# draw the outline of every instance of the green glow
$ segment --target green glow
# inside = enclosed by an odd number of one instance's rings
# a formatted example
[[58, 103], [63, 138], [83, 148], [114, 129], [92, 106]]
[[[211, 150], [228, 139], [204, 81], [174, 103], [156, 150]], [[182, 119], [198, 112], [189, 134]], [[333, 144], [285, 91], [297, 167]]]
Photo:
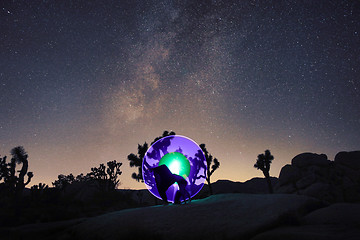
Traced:
[[190, 172], [190, 164], [188, 159], [182, 154], [178, 152], [172, 152], [164, 155], [161, 159], [159, 163], [159, 166], [164, 164], [168, 167], [171, 172], [171, 173], [182, 176], [185, 179], [189, 176]]

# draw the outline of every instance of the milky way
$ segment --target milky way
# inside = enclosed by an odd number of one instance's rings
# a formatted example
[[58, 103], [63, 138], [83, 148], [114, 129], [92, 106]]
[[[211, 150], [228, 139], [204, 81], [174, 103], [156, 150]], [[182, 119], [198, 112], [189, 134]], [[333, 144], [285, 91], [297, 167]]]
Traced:
[[0, 155], [8, 155], [12, 147], [23, 145], [28, 152], [30, 169], [34, 174], [33, 183], [45, 182], [49, 185], [61, 174], [89, 172], [90, 168], [114, 159], [123, 162], [122, 188], [144, 188], [130, 177], [133, 170], [128, 165], [127, 154], [136, 152], [138, 143], [150, 142], [166, 129], [191, 138], [199, 143], [206, 143], [209, 152], [219, 159], [221, 166], [213, 175], [213, 180], [222, 179], [241, 181], [263, 174], [253, 168], [256, 156], [269, 148], [275, 157], [270, 174], [277, 177], [282, 166], [290, 162], [295, 155], [304, 152], [326, 153], [331, 160], [338, 151], [359, 150], [360, 146], [360, 56], [360, 1], [284, 1], [217, 1], [213, 0], [189, 1], [130, 1], [0, 1]]

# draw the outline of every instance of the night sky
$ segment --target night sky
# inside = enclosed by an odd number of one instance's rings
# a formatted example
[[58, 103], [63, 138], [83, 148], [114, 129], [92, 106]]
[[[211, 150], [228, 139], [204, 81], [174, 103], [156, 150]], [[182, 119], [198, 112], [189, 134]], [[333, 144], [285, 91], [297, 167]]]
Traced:
[[243, 181], [257, 176], [262, 177], [262, 172], [253, 168], [257, 155], [269, 149], [275, 158], [270, 171], [271, 176], [278, 176], [280, 169], [296, 155], [303, 152], [326, 153], [331, 160], [338, 151], [360, 150], [360, 1], [316, 0], [230, 1], [203, 0], [145, 1], [141, 0], [113, 1], [11, 1], [1, 0], [0, 5], [0, 155], [9, 155], [11, 148], [22, 144], [29, 155], [29, 170], [35, 172], [31, 184], [42, 182], [50, 185], [61, 174], [77, 174], [90, 172], [90, 168], [111, 160], [123, 162], [120, 188], [146, 188], [132, 179], [130, 174], [137, 170], [129, 167], [128, 154], [136, 152], [138, 143], [151, 142], [165, 130], [172, 130], [180, 135], [184, 135], [199, 143], [205, 143], [210, 153], [219, 159], [221, 166], [213, 175], [213, 180], [224, 179]]

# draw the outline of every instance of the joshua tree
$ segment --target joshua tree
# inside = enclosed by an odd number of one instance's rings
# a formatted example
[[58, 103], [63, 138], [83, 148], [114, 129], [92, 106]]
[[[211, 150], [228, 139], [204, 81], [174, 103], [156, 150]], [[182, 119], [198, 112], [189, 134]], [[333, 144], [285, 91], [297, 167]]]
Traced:
[[6, 162], [7, 156], [3, 156], [5, 157], [0, 158], [0, 198], [5, 195], [1, 192], [7, 193], [10, 189], [9, 188], [9, 170], [8, 165], [10, 165]]
[[107, 166], [108, 166], [106, 171], [109, 177], [109, 180], [111, 184], [110, 189], [111, 187], [111, 190], [115, 189], [119, 184], [120, 180], [118, 180], [118, 176], [122, 174], [122, 172], [120, 169], [120, 168], [122, 165], [122, 163], [121, 162], [117, 163], [116, 160], [111, 161], [107, 162]]
[[265, 154], [259, 154], [257, 158], [256, 162], [254, 165], [255, 168], [260, 169], [263, 173], [265, 177], [269, 188], [269, 192], [273, 194], [273, 190], [270, 178], [269, 172], [271, 163], [274, 158], [273, 154], [272, 156], [269, 150], [267, 150], [266, 149]]
[[165, 130], [162, 135], [163, 136], [156, 137], [151, 144], [151, 145], [162, 138], [173, 135], [176, 135], [176, 133], [172, 131], [170, 132], [169, 132]]
[[[99, 168], [95, 168], [97, 167], [91, 168], [91, 172], [86, 175], [91, 179], [93, 179], [99, 182], [100, 188], [103, 190], [114, 190], [119, 184], [120, 180], [118, 180], [118, 176], [122, 174], [122, 172], [119, 167], [123, 166], [121, 162], [117, 163], [116, 160], [111, 161], [107, 162], [107, 168], [104, 164], [100, 164]], [[77, 178], [81, 179], [80, 174]]]
[[[136, 173], [135, 171], [132, 175], [132, 178], [139, 182], [139, 181], [144, 182], [143, 180], [142, 171], [142, 162], [145, 155], [148, 149], [148, 145], [146, 142], [142, 145], [138, 144], [138, 153], [136, 154], [132, 153], [127, 156], [129, 157], [127, 157], [130, 162], [130, 167], [136, 167], [138, 168], [138, 172]], [[175, 135], [175, 132], [171, 131], [170, 134], [168, 131], [164, 131], [162, 135], [154, 139], [154, 140], [151, 144], [151, 145], [162, 138], [167, 136], [174, 135]]]
[[[25, 150], [21, 145], [12, 149], [11, 152], [12, 157], [10, 163], [6, 163], [6, 156], [0, 159], [0, 180], [4, 179], [3, 180], [3, 184], [5, 190], [6, 188], [10, 193], [14, 193], [18, 196], [21, 196], [22, 192], [25, 187], [31, 180], [33, 176], [33, 172], [28, 172], [28, 156]], [[20, 175], [16, 176], [16, 164], [22, 164], [21, 170], [18, 171]], [[26, 182], [24, 182], [25, 178], [26, 174], [28, 178]]]
[[114, 190], [118, 186], [120, 181], [118, 178], [122, 173], [120, 169], [122, 163], [115, 160], [107, 162], [107, 168], [104, 163], [99, 165], [101, 166], [91, 168], [91, 172], [85, 175], [82, 173], [75, 177], [71, 173], [68, 175], [64, 175], [62, 174], [58, 175], [58, 180], [56, 180], [52, 183], [55, 188], [62, 189], [71, 184], [77, 182], [85, 182], [90, 180], [94, 180], [98, 182], [101, 190]]
[[52, 183], [55, 188], [60, 189], [65, 189], [65, 187], [75, 182], [76, 182], [76, 180], [72, 173], [68, 174], [70, 175], [66, 175], [62, 174], [58, 175], [58, 180], [56, 180]]
[[139, 181], [144, 182], [143, 180], [142, 173], [142, 162], [146, 152], [148, 149], [148, 145], [146, 142], [142, 145], [138, 144], [138, 153], [136, 154], [132, 153], [127, 156], [129, 157], [127, 157], [130, 162], [130, 167], [137, 167], [138, 169], [138, 173], [135, 173], [137, 172], [132, 173], [132, 178], [139, 182]]
[[[19, 174], [16, 186], [16, 191], [21, 194], [26, 185], [30, 183], [32, 176], [33, 178], [33, 174], [32, 172], [28, 172], [28, 159], [27, 161], [28, 156], [25, 150], [22, 146], [17, 146], [19, 147], [16, 147], [11, 150], [12, 160], [11, 159], [12, 163], [14, 161], [19, 164], [22, 164], [22, 167], [19, 173]], [[24, 178], [27, 173], [28, 178], [26, 182], [24, 184]]]
[[99, 180], [105, 180], [107, 179], [106, 168], [104, 164], [100, 164], [100, 166], [98, 168], [96, 167], [91, 168], [91, 172], [88, 174], [91, 178]]
[[211, 175], [219, 168], [220, 164], [217, 158], [213, 158], [213, 157], [207, 150], [205, 146], [205, 144], [200, 144], [200, 147], [204, 153], [206, 159], [207, 165], [207, 171], [206, 180], [208, 184], [209, 188], [210, 195], [212, 195], [213, 194], [210, 179]]
[[30, 193], [33, 201], [37, 201], [37, 202], [43, 197], [44, 197], [47, 192], [48, 194], [49, 186], [43, 183], [39, 183], [38, 185], [33, 185], [31, 188], [31, 189]]
[[31, 190], [40, 190], [41, 191], [45, 189], [48, 189], [48, 185], [44, 183], [40, 183], [37, 185], [33, 185], [31, 188]]
[[1, 158], [0, 156], [0, 181], [2, 181], [2, 179], [6, 179], [8, 176], [8, 170], [6, 161], [7, 157], [8, 156], [5, 156]]

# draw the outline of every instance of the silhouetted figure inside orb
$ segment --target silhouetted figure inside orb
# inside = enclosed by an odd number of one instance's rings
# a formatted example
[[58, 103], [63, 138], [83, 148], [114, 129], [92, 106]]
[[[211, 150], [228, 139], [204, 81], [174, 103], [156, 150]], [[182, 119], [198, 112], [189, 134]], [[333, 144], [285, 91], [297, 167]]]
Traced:
[[168, 203], [167, 199], [166, 192], [169, 187], [176, 182], [178, 183], [179, 189], [176, 193], [175, 196], [175, 204], [179, 204], [182, 197], [185, 202], [188, 197], [190, 201], [190, 195], [186, 189], [187, 183], [187, 181], [182, 177], [178, 175], [174, 174], [172, 174], [166, 165], [161, 165], [159, 166], [151, 169], [154, 173], [155, 180], [158, 191], [160, 196], [166, 204], [167, 203]]
[[181, 199], [182, 197], [184, 201], [186, 204], [186, 199], [188, 198], [190, 202], [191, 198], [189, 193], [186, 189], [187, 184], [188, 184], [186, 180], [182, 177], [178, 175], [174, 174], [173, 175], [173, 176], [179, 187], [179, 190], [176, 192], [174, 202], [175, 204], [179, 204], [181, 203]]

